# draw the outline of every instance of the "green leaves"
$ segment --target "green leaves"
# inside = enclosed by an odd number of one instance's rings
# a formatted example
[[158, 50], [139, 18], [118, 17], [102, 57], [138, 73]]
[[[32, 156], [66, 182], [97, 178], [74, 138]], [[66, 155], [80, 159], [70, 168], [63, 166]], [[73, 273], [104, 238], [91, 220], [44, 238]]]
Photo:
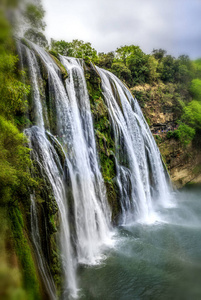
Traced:
[[43, 32], [45, 29], [46, 25], [44, 21], [45, 12], [41, 4], [36, 4], [28, 3], [26, 7], [23, 15], [24, 15], [25, 22], [27, 23], [28, 28], [24, 34], [24, 37], [42, 47], [46, 47], [48, 46], [48, 42]]
[[[19, 118], [23, 116], [26, 110], [27, 103], [26, 98], [30, 90], [29, 86], [20, 81], [20, 73], [17, 69], [18, 58], [14, 53], [14, 42], [11, 37], [8, 24], [4, 19], [6, 25], [4, 29], [4, 34], [0, 35], [1, 44], [0, 45], [0, 198], [1, 200], [0, 205], [5, 205], [11, 202], [19, 201], [22, 195], [26, 194], [28, 186], [36, 184], [31, 177], [28, 168], [30, 164], [29, 149], [25, 146], [26, 140], [23, 134], [19, 132], [15, 124], [16, 116]], [[0, 18], [0, 23], [2, 23], [3, 19]]]
[[43, 20], [45, 13], [44, 9], [43, 9], [42, 5], [27, 4], [24, 14], [25, 19], [27, 22], [31, 27], [32, 28], [39, 30], [44, 30], [46, 26], [45, 22]]
[[192, 126], [196, 129], [201, 129], [201, 103], [197, 101], [193, 100], [184, 108], [184, 115], [182, 117], [183, 120], [188, 124]]
[[87, 57], [91, 59], [92, 62], [96, 63], [98, 59], [97, 52], [91, 45], [91, 43], [84, 43], [84, 41], [80, 40], [74, 40], [71, 42], [66, 42], [62, 40], [60, 41], [56, 41], [52, 40], [51, 45], [51, 50], [55, 51], [60, 54], [66, 56], [74, 57], [79, 58], [83, 58]]
[[45, 36], [42, 32], [35, 31], [35, 30], [31, 28], [29, 29], [25, 32], [24, 37], [36, 44], [39, 45], [39, 46], [44, 48], [48, 46], [48, 42]]
[[15, 125], [14, 125], [1, 116], [0, 117], [0, 171], [0, 194], [2, 197], [1, 203], [8, 201], [14, 201], [15, 194], [26, 193], [26, 190], [29, 183], [33, 183], [30, 175], [27, 171], [27, 167], [30, 165], [29, 152], [30, 151], [24, 144], [26, 140], [23, 134], [19, 132]]
[[201, 101], [201, 79], [196, 78], [198, 79], [193, 79], [190, 86], [190, 91], [192, 95], [195, 100]]
[[193, 139], [195, 135], [195, 129], [183, 123], [181, 123], [178, 128], [178, 129], [174, 131], [174, 136], [179, 139], [182, 145], [187, 146]]

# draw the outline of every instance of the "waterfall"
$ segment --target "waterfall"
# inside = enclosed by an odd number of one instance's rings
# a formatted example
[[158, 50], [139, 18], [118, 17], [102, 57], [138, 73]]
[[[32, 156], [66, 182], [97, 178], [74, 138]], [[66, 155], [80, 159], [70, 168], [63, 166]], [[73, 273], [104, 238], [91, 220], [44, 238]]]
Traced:
[[[77, 286], [75, 273], [76, 271], [75, 266], [75, 262], [71, 245], [70, 238], [70, 234], [68, 220], [68, 212], [66, 200], [65, 185], [63, 178], [63, 169], [56, 151], [44, 134], [43, 130], [36, 126], [29, 128], [24, 131], [29, 139], [30, 146], [32, 150], [32, 159], [37, 162], [40, 167], [40, 171], [43, 177], [47, 178], [52, 190], [53, 195], [58, 207], [60, 218], [60, 238], [61, 250], [63, 262], [63, 269], [65, 273], [65, 284], [69, 291], [72, 296], [77, 297]], [[32, 224], [35, 219], [35, 226], [33, 226], [34, 231], [33, 233], [35, 244], [38, 249], [39, 254], [41, 251], [40, 247], [41, 245], [40, 240], [40, 236], [38, 236], [37, 221], [35, 206], [35, 201], [33, 201], [32, 206], [32, 220]], [[42, 275], [44, 275], [43, 264], [42, 264]], [[39, 265], [40, 267], [40, 260]]]
[[77, 239], [76, 244], [78, 259], [78, 263], [89, 264], [95, 264], [100, 255], [100, 249], [102, 245], [110, 240], [109, 228], [110, 212], [106, 199], [106, 194], [103, 179], [98, 164], [94, 132], [89, 100], [83, 69], [78, 59], [70, 58], [60, 57], [62, 63], [68, 71], [69, 77], [66, 81], [67, 92], [69, 99], [69, 106], [71, 118], [74, 126], [71, 139], [66, 140], [70, 147], [67, 152], [68, 158], [68, 165], [73, 189], [74, 207], [75, 222]]
[[157, 205], [163, 205], [168, 201], [169, 189], [167, 182], [165, 173], [158, 148], [151, 133], [138, 104], [124, 84], [113, 74], [105, 70], [96, 67], [102, 81], [102, 88], [104, 96], [109, 112], [112, 125], [114, 130], [116, 150], [117, 180], [121, 196], [122, 215], [121, 222], [124, 223], [132, 222], [134, 217], [140, 221], [145, 222], [151, 222], [155, 215], [155, 209]]
[[[79, 265], [95, 265], [102, 261], [104, 248], [111, 244], [111, 212], [107, 199], [107, 195], [99, 161], [94, 131], [94, 127], [86, 81], [84, 73], [84, 64], [82, 60], [59, 55], [60, 62], [69, 75], [64, 81], [59, 67], [55, 60], [44, 50], [29, 41], [29, 47], [19, 43], [20, 57], [23, 61], [20, 66], [28, 66], [29, 76], [31, 84], [31, 109], [30, 118], [33, 126], [25, 130], [31, 150], [31, 157], [36, 163], [42, 176], [46, 179], [57, 205], [60, 223], [59, 230], [59, 247], [61, 254], [64, 275], [63, 298], [78, 298], [77, 270]], [[168, 202], [169, 190], [165, 172], [158, 148], [137, 102], [126, 87], [118, 78], [108, 71], [96, 67], [101, 79], [103, 97], [108, 110], [110, 125], [114, 134], [115, 145], [116, 181], [119, 191], [121, 206], [121, 213], [119, 217], [119, 224], [127, 224], [134, 221], [145, 222], [149, 223], [154, 220], [157, 210]], [[31, 195], [31, 233], [40, 272], [51, 299], [56, 299], [56, 287], [42, 249], [41, 232], [39, 228], [38, 205], [34, 191]]]
[[[31, 49], [23, 45], [23, 50], [29, 70], [29, 75], [31, 80], [32, 92], [32, 99], [37, 116], [34, 120], [35, 125], [24, 131], [29, 139], [32, 152], [31, 157], [40, 167], [40, 171], [50, 184], [53, 194], [59, 210], [60, 220], [60, 243], [64, 274], [65, 275], [64, 296], [69, 294], [75, 299], [78, 295], [78, 290], [76, 276], [76, 271], [78, 264], [85, 264], [90, 265], [98, 263], [103, 258], [102, 253], [104, 246], [110, 243], [111, 238], [110, 221], [111, 215], [107, 200], [105, 188], [98, 161], [94, 132], [89, 100], [84, 75], [84, 71], [78, 60], [63, 57], [59, 57], [69, 73], [69, 77], [66, 81], [66, 88], [64, 85], [60, 74], [60, 70], [52, 58], [41, 48], [29, 42]], [[52, 127], [51, 120], [44, 122], [44, 106], [48, 104], [42, 102], [40, 90], [41, 73], [40, 72], [39, 60], [47, 72], [48, 88], [48, 93], [46, 101], [53, 101], [55, 110], [55, 122], [53, 132], [55, 136], [48, 134], [54, 140], [59, 143], [65, 153], [65, 164], [66, 172], [61, 165], [57, 152], [47, 138], [46, 125], [48, 123], [48, 129]], [[40, 238], [38, 228], [38, 223], [34, 193], [31, 197], [32, 234], [37, 254], [39, 255], [38, 263], [43, 279], [54, 298], [54, 288], [49, 287], [52, 281], [48, 277], [48, 270], [42, 255]]]
[[74, 222], [76, 229], [75, 243], [77, 255], [78, 263], [89, 264], [94, 264], [100, 257], [100, 251], [103, 244], [107, 243], [110, 239], [110, 235], [109, 224], [110, 214], [103, 182], [98, 163], [94, 133], [89, 101], [84, 75], [84, 71], [78, 61], [73, 58], [60, 57], [61, 61], [64, 65], [69, 73], [69, 79], [66, 80], [66, 84], [67, 94], [61, 80], [58, 75], [58, 68], [48, 54], [38, 46], [34, 45], [34, 48], [40, 56], [47, 67], [50, 83], [53, 88], [57, 114], [58, 128], [58, 134], [66, 151], [68, 168], [70, 173], [70, 180], [72, 185]]

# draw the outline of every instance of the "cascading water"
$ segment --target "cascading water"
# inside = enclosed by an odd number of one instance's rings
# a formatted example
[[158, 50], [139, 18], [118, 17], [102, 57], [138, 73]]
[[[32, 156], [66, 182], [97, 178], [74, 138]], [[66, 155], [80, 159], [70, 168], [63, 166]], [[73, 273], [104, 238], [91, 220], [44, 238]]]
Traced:
[[[32, 109], [36, 112], [31, 121], [36, 125], [24, 130], [29, 139], [32, 159], [38, 164], [41, 174], [48, 179], [55, 200], [57, 204], [60, 218], [60, 245], [64, 275], [64, 288], [63, 297], [78, 297], [77, 274], [77, 268], [79, 264], [88, 265], [93, 265], [101, 261], [103, 250], [105, 245], [111, 244], [111, 214], [107, 199], [104, 183], [100, 168], [94, 133], [94, 128], [89, 99], [82, 61], [74, 58], [59, 56], [61, 62], [69, 75], [64, 84], [59, 68], [53, 58], [42, 49], [30, 42], [30, 48], [24, 45], [19, 46], [21, 55], [28, 66], [32, 89]], [[109, 72], [96, 67], [102, 81], [102, 89], [114, 134], [116, 149], [115, 155], [116, 167], [116, 181], [120, 192], [121, 208], [120, 224], [127, 224], [136, 220], [142, 222], [151, 222], [155, 216], [156, 207], [166, 203], [169, 193], [169, 189], [159, 151], [149, 129], [138, 104], [124, 84], [115, 76]], [[31, 196], [31, 218], [32, 235], [41, 274], [51, 299], [56, 297], [55, 286], [43, 254], [38, 223], [36, 199], [33, 192]], [[46, 75], [46, 95], [44, 95], [44, 89], [41, 68]], [[65, 160], [62, 163], [58, 151], [59, 147]]]
[[[71, 297], [76, 298], [78, 290], [76, 279], [76, 273], [77, 263], [82, 264], [96, 264], [102, 257], [102, 246], [110, 241], [111, 234], [110, 229], [110, 210], [108, 206], [103, 179], [99, 167], [92, 120], [89, 101], [83, 69], [78, 60], [61, 57], [62, 61], [69, 73], [69, 78], [66, 82], [66, 90], [61, 79], [60, 71], [53, 59], [42, 49], [34, 44], [30, 43], [31, 50], [23, 45], [32, 84], [34, 109], [39, 113], [34, 121], [35, 125], [25, 131], [30, 141], [30, 148], [32, 148], [32, 159], [37, 162], [41, 169], [42, 174], [47, 177], [52, 189], [59, 211], [61, 225], [60, 226], [60, 233], [61, 253], [63, 261], [63, 268], [65, 275], [65, 284], [64, 288]], [[43, 107], [40, 95], [40, 70], [35, 53], [36, 52], [46, 69], [48, 79], [49, 93], [48, 99], [53, 99], [56, 112], [56, 123], [54, 127], [54, 132], [62, 144], [66, 156], [65, 161], [68, 175], [65, 179], [69, 182], [64, 183], [63, 170], [56, 151], [53, 146], [46, 137], [45, 126], [48, 123], [51, 130], [51, 122], [44, 121], [44, 114]], [[38, 234], [36, 206], [34, 195], [31, 198], [32, 228], [35, 246], [40, 257], [38, 260], [39, 268], [47, 288], [51, 290], [49, 293], [54, 300], [55, 295], [54, 288], [50, 288], [51, 282], [47, 275], [48, 271], [42, 256], [40, 241]], [[71, 205], [71, 211], [69, 216], [67, 204]], [[65, 191], [67, 185], [67, 193], [72, 195], [69, 200]], [[69, 217], [71, 220], [71, 233], [69, 229]], [[58, 144], [56, 137], [51, 136]], [[64, 291], [64, 298], [66, 294]]]
[[106, 195], [103, 181], [98, 164], [97, 157], [94, 133], [89, 101], [83, 69], [76, 59], [61, 57], [61, 61], [69, 72], [69, 80], [66, 80], [67, 95], [61, 80], [57, 74], [55, 64], [46, 52], [34, 44], [34, 48], [39, 54], [46, 66], [50, 77], [50, 82], [53, 87], [57, 113], [58, 123], [58, 134], [62, 141], [64, 148], [67, 149], [67, 163], [70, 175], [74, 205], [74, 221], [76, 229], [76, 235], [75, 239], [78, 263], [91, 264], [95, 263], [100, 254], [100, 248], [105, 242], [107, 243], [110, 238], [109, 224], [110, 214], [106, 199]]
[[164, 204], [167, 202], [169, 191], [164, 169], [162, 164], [159, 151], [149, 129], [136, 100], [134, 100], [128, 89], [116, 76], [109, 72], [96, 67], [102, 80], [102, 88], [105, 99], [110, 115], [115, 137], [116, 151], [117, 179], [121, 196], [122, 214], [122, 223], [127, 223], [133, 221], [134, 215], [139, 221], [146, 222], [151, 222], [155, 216], [154, 207], [158, 204]]
[[[34, 161], [38, 163], [42, 176], [48, 178], [48, 182], [49, 182], [52, 189], [53, 195], [58, 207], [60, 218], [60, 239], [62, 254], [63, 265], [63, 269], [65, 273], [65, 280], [66, 278], [65, 286], [68, 290], [72, 296], [77, 297], [77, 286], [75, 273], [76, 271], [75, 266], [75, 262], [71, 245], [70, 238], [70, 234], [68, 220], [68, 212], [66, 200], [65, 185], [63, 178], [63, 169], [56, 151], [44, 134], [43, 130], [36, 126], [34, 126], [29, 129], [26, 129], [25, 132], [30, 142], [31, 149], [33, 149], [31, 154]], [[34, 205], [33, 203], [32, 208], [33, 211], [32, 214], [35, 214]], [[38, 233], [35, 231], [34, 235]], [[36, 225], [35, 227], [36, 231], [37, 229]], [[40, 246], [40, 243], [37, 244]]]
[[69, 107], [72, 121], [74, 119], [74, 128], [71, 142], [68, 140], [65, 141], [71, 146], [68, 150], [68, 164], [72, 186], [74, 202], [74, 209], [76, 233], [77, 242], [76, 240], [78, 263], [91, 264], [95, 264], [100, 254], [100, 247], [109, 240], [110, 236], [109, 230], [110, 212], [106, 199], [106, 195], [103, 181], [98, 164], [93, 125], [90, 108], [89, 99], [83, 69], [78, 59], [70, 58], [60, 57], [62, 63], [68, 71], [69, 77], [66, 81], [67, 92], [69, 99]]
[[32, 82], [33, 98], [32, 96], [34, 103], [36, 112], [36, 125], [42, 129], [44, 130], [43, 112], [40, 95], [38, 80], [42, 81], [41, 78], [39, 68], [34, 52], [29, 49], [26, 46], [26, 57], [27, 57], [30, 74], [31, 82]]
[[[90, 89], [90, 101], [88, 94], [84, 71], [85, 66], [88, 72], [89, 87], [93, 89], [90, 81], [94, 73], [91, 67], [83, 65], [81, 60], [60, 56], [59, 59], [69, 74], [64, 83], [58, 62], [42, 49], [30, 42], [28, 46], [18, 43], [19, 56], [21, 60], [21, 67], [28, 67], [32, 96], [29, 105], [30, 128], [24, 129], [29, 141], [30, 154], [34, 163], [33, 176], [41, 176], [41, 185], [39, 191], [31, 190], [30, 229], [36, 261], [46, 290], [43, 295], [49, 299], [58, 299], [58, 294], [62, 300], [79, 298], [78, 282], [82, 292], [82, 299], [173, 299], [200, 299], [200, 278], [201, 274], [200, 255], [200, 191], [193, 200], [191, 193], [182, 199], [182, 192], [177, 207], [165, 208], [169, 202], [170, 191], [167, 175], [162, 162], [159, 151], [139, 106], [124, 84], [111, 73], [96, 67], [102, 82], [102, 91], [106, 106], [102, 101], [100, 89], [97, 102]], [[107, 182], [114, 187], [114, 195], [120, 197], [121, 207], [115, 207], [120, 215], [119, 228], [115, 233], [116, 247], [105, 252], [105, 245], [111, 244], [111, 213], [108, 204], [96, 146], [93, 121], [90, 105], [98, 110], [103, 110], [104, 125], [100, 129], [98, 137], [96, 129], [97, 145], [101, 134], [105, 139], [103, 149], [99, 146], [101, 164], [103, 151], [105, 162], [112, 161], [112, 174]], [[103, 267], [85, 267], [85, 265], [96, 265], [102, 258], [103, 251], [108, 255]], [[54, 276], [56, 267], [57, 276], [63, 270], [63, 287], [58, 286]], [[101, 119], [93, 108], [95, 128]], [[112, 134], [111, 140], [105, 138], [104, 132]], [[59, 256], [62, 261], [62, 268], [56, 263]], [[153, 224], [143, 225], [158, 220], [159, 213], [162, 218]], [[58, 248], [55, 242], [58, 237]], [[115, 142], [115, 152], [112, 136]], [[110, 123], [107, 119], [108, 114]]]
[[[58, 206], [61, 222], [61, 230], [60, 237], [63, 262], [63, 268], [66, 280], [65, 285], [73, 296], [77, 296], [76, 269], [76, 264], [74, 260], [71, 245], [68, 220], [68, 212], [66, 204], [65, 185], [63, 181], [63, 172], [60, 164], [58, 170], [59, 159], [57, 153], [47, 139], [45, 133], [43, 115], [43, 111], [39, 88], [39, 82], [41, 81], [41, 77], [38, 63], [34, 52], [27, 47], [21, 45], [23, 51], [25, 51], [32, 85], [32, 96], [34, 104], [34, 107], [37, 113], [35, 122], [37, 126], [24, 130], [29, 139], [29, 147], [33, 150], [31, 155], [33, 160], [36, 161], [41, 168], [41, 173], [45, 176], [47, 176], [53, 191], [53, 194]], [[38, 228], [38, 224], [35, 199], [34, 194], [31, 194], [31, 226], [33, 241], [35, 247], [40, 271], [49, 296], [52, 300], [56, 298], [56, 289], [43, 254], [40, 236]]]

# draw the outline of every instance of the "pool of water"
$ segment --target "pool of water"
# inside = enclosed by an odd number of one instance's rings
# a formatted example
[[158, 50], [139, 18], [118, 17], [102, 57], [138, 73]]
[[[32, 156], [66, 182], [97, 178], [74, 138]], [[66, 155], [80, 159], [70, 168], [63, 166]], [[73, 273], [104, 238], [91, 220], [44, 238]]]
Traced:
[[81, 299], [88, 300], [92, 299], [105, 300], [163, 299], [194, 300], [201, 300], [201, 189], [193, 189], [177, 192], [174, 196], [174, 206], [158, 211], [159, 220], [151, 224], [135, 223], [128, 226], [122, 226], [118, 228], [114, 236], [114, 246], [104, 251], [106, 258], [99, 265], [88, 267], [81, 267], [79, 271], [79, 281]]

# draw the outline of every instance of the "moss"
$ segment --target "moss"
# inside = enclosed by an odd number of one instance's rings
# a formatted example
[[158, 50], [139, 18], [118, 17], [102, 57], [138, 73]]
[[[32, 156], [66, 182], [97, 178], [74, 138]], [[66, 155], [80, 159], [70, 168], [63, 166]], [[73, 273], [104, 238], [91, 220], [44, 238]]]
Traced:
[[31, 47], [29, 43], [25, 38], [21, 38], [20, 41], [31, 50]]
[[9, 210], [9, 215], [11, 223], [12, 231], [13, 236], [15, 245], [16, 252], [22, 269], [23, 275], [23, 279], [24, 287], [29, 295], [29, 299], [33, 299], [33, 300], [41, 298], [39, 292], [39, 284], [37, 279], [36, 270], [34, 265], [30, 247], [27, 239], [22, 215], [18, 207], [11, 207]]
[[49, 55], [50, 53], [52, 57], [53, 56], [58, 59], [58, 53], [57, 52], [53, 50], [49, 50]]
[[54, 54], [53, 56], [49, 51], [49, 53], [51, 57], [55, 62], [59, 68], [61, 72], [63, 80], [66, 80], [64, 79], [68, 78], [68, 74], [65, 68], [61, 62], [59, 61], [57, 57], [56, 58]]
[[101, 89], [101, 80], [98, 74], [94, 68], [92, 64], [89, 66], [85, 66], [85, 77], [87, 82], [87, 86], [89, 94], [91, 109], [93, 117], [94, 123], [95, 133], [97, 148], [99, 155], [102, 175], [104, 179], [106, 188], [108, 201], [111, 207], [112, 211], [112, 218], [114, 223], [116, 223], [120, 212], [120, 206], [117, 186], [115, 185], [116, 170], [114, 154], [115, 150], [115, 146], [112, 129], [110, 125], [109, 119], [109, 115], [107, 107], [104, 102], [104, 98]]
[[35, 191], [37, 206], [36, 206], [38, 218], [40, 233], [42, 245], [42, 250], [47, 263], [49, 267], [57, 289], [58, 293], [60, 293], [62, 284], [62, 271], [61, 264], [60, 251], [59, 247], [57, 243], [57, 236], [59, 224], [58, 208], [52, 189], [51, 185], [47, 176], [42, 171], [36, 162], [35, 172], [35, 176], [38, 176], [40, 179], [40, 185], [37, 191]]

